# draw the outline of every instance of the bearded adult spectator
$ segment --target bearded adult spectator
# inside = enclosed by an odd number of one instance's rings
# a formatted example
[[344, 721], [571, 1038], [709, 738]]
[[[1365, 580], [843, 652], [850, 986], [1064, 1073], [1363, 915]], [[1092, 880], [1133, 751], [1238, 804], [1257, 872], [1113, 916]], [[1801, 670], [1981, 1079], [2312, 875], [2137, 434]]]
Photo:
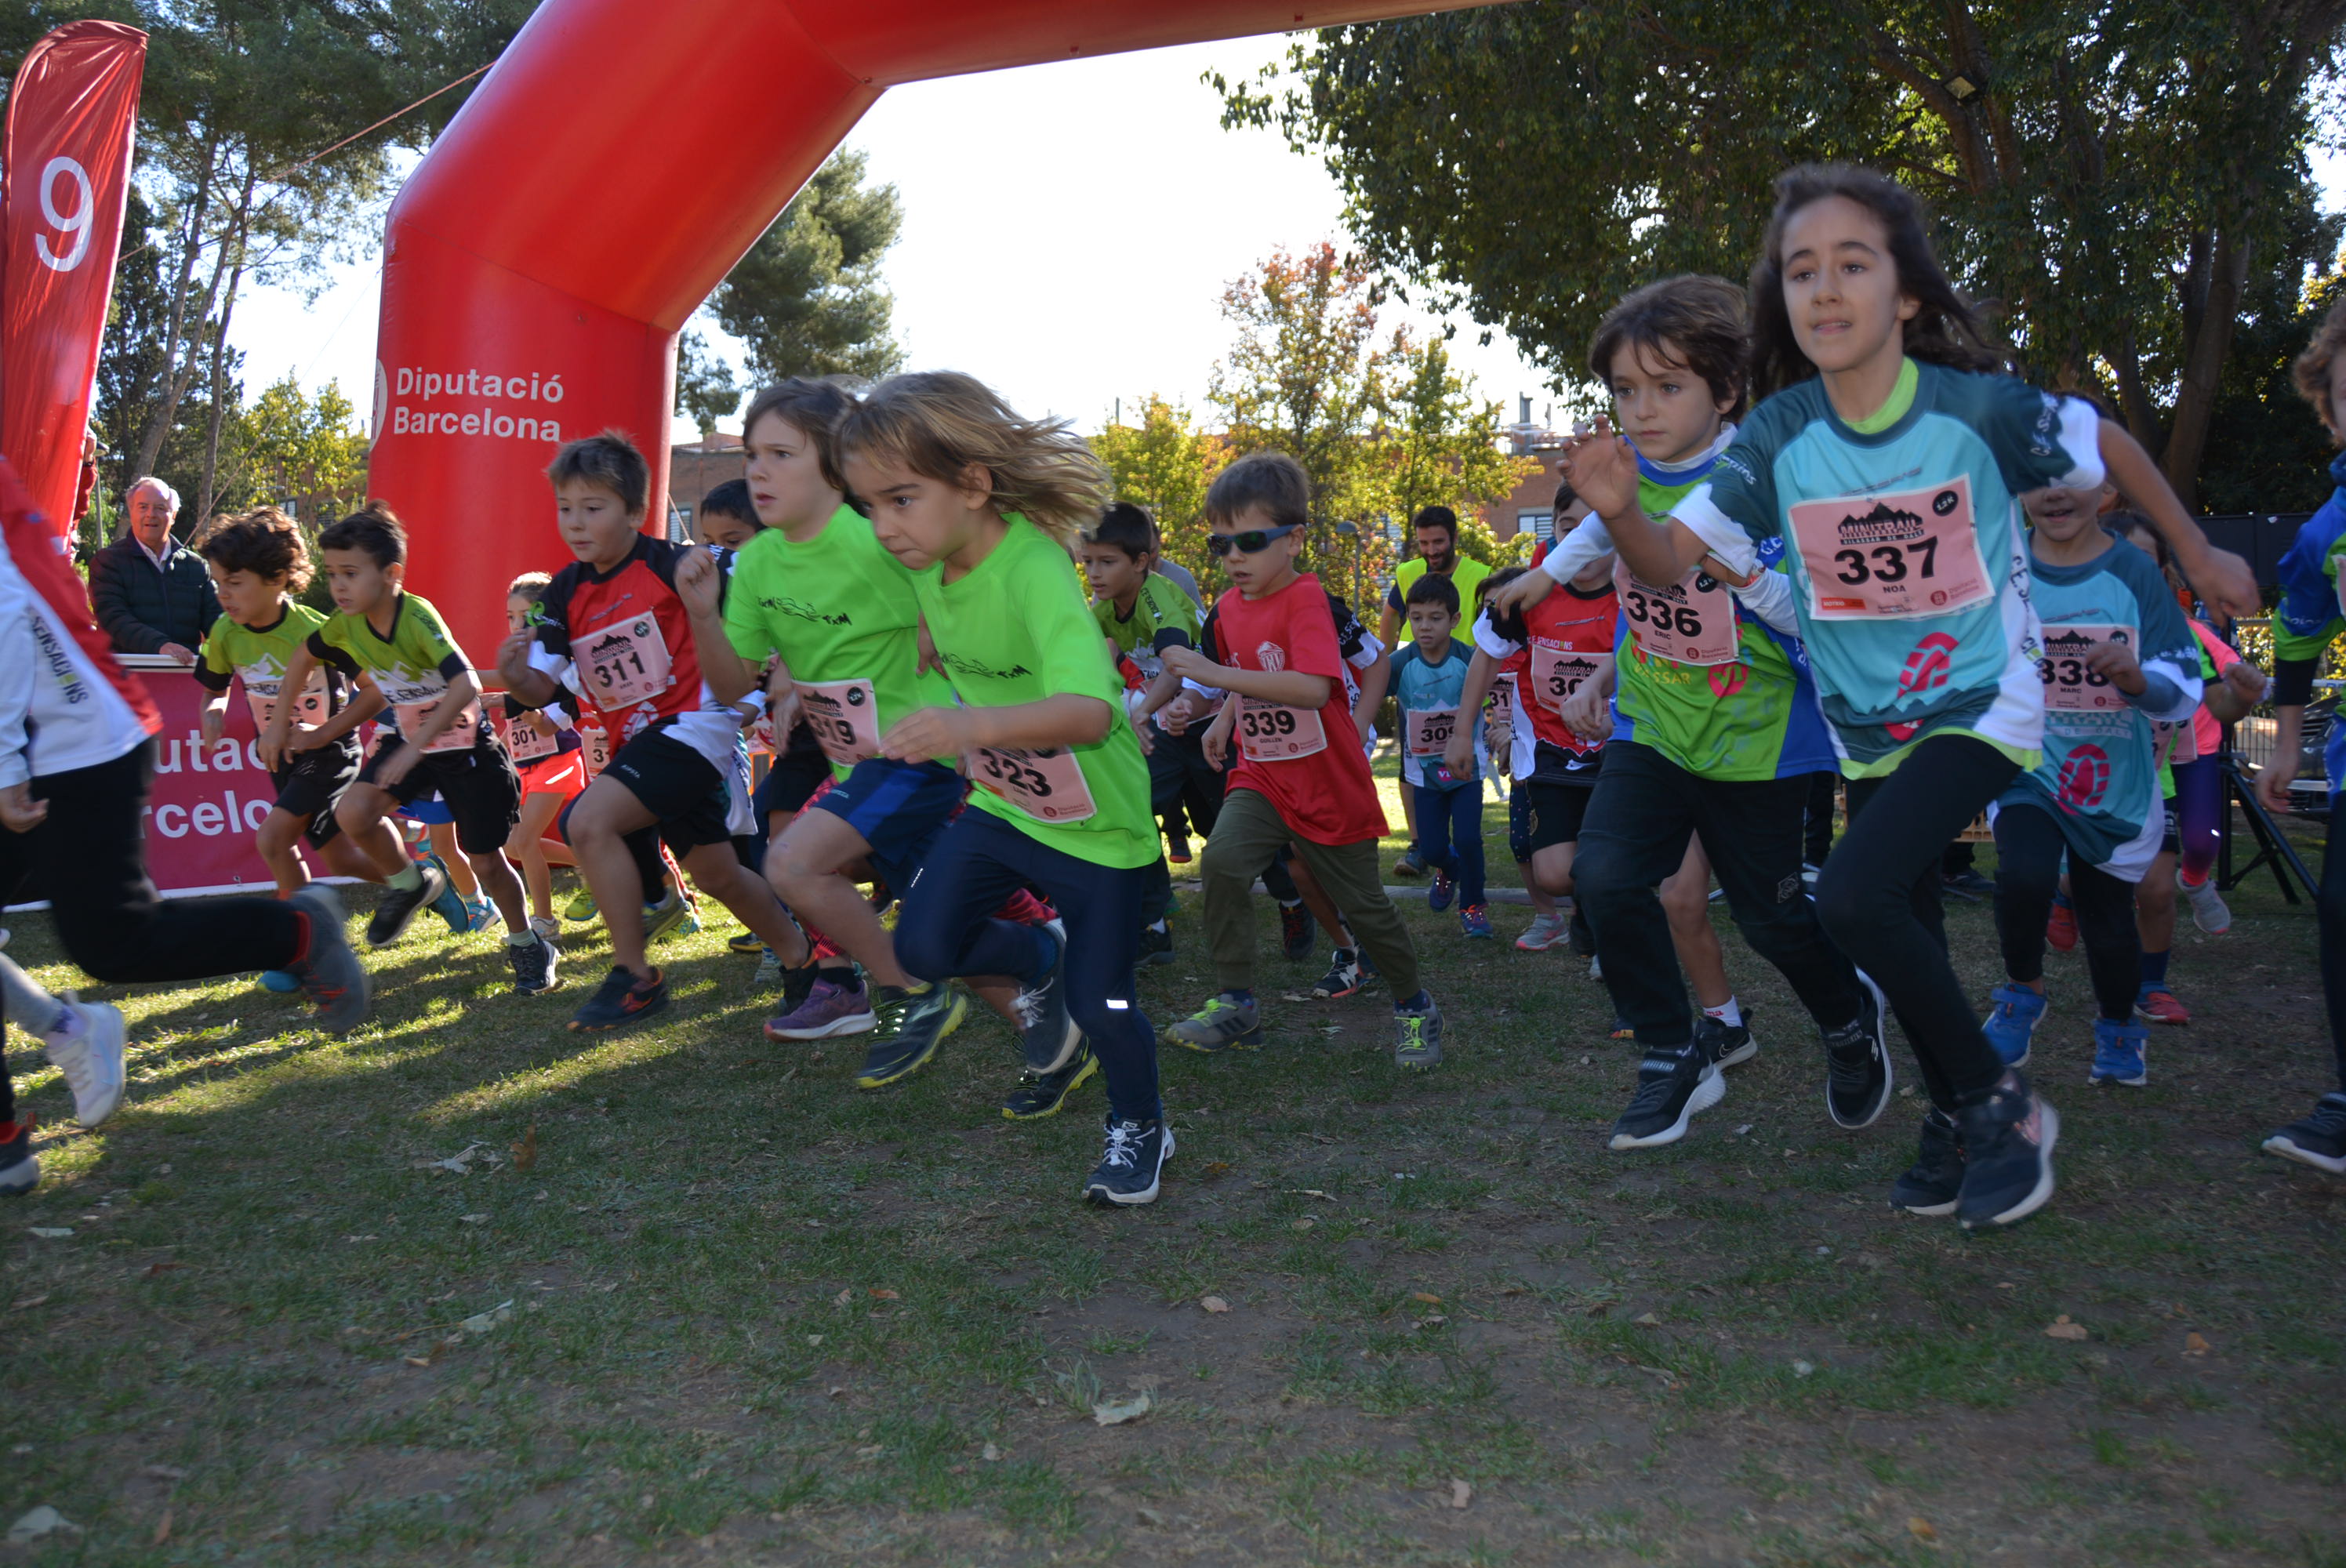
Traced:
[[180, 502], [178, 494], [164, 481], [149, 475], [134, 482], [126, 497], [127, 524], [123, 537], [96, 553], [90, 563], [89, 589], [96, 619], [118, 653], [161, 654], [183, 665], [191, 664], [204, 636], [219, 613], [219, 601], [203, 559], [175, 538], [172, 530]]

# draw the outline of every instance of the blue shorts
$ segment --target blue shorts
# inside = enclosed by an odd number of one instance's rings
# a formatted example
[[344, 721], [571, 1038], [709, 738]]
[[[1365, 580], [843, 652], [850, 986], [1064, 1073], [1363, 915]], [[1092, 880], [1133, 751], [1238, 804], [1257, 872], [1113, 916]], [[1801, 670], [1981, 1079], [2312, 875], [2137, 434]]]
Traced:
[[851, 826], [870, 846], [869, 860], [894, 891], [902, 894], [964, 802], [967, 787], [962, 775], [935, 762], [913, 764], [875, 757], [860, 763], [806, 809], [831, 812]]

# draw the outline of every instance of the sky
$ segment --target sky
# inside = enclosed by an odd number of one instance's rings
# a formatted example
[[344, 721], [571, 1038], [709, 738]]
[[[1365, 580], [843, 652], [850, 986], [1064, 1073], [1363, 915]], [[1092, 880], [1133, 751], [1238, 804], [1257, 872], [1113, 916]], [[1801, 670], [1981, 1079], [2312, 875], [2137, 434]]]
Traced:
[[[1218, 311], [1223, 288], [1276, 249], [1343, 239], [1341, 195], [1320, 161], [1290, 153], [1274, 131], [1223, 131], [1218, 96], [1200, 76], [1248, 76], [1285, 50], [1276, 35], [913, 84], [886, 94], [848, 139], [870, 155], [870, 178], [897, 186], [905, 222], [884, 266], [907, 369], [961, 369], [991, 382], [1021, 412], [1057, 413], [1089, 430], [1152, 391], [1202, 410], [1212, 368], [1231, 337]], [[311, 302], [291, 290], [259, 290], [239, 302], [230, 338], [244, 353], [248, 396], [290, 372], [308, 389], [336, 380], [362, 409], [371, 386], [379, 290], [379, 249], [332, 271], [332, 285]], [[1549, 399], [1542, 379], [1501, 332], [1481, 346], [1482, 328], [1463, 314], [1454, 320], [1454, 359], [1513, 420], [1518, 393], [1533, 394], [1535, 418]], [[1423, 331], [1438, 323], [1397, 305], [1387, 307], [1379, 336], [1408, 320]]]

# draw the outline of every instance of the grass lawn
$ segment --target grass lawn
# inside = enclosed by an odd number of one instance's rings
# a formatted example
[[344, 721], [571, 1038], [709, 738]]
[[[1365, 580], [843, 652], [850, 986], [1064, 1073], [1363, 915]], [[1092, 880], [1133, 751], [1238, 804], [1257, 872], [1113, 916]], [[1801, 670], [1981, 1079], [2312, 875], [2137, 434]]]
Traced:
[[[677, 1001], [653, 1028], [585, 1040], [561, 1027], [606, 962], [597, 932], [573, 927], [559, 993], [515, 998], [491, 937], [453, 942], [429, 915], [374, 962], [377, 1019], [337, 1043], [247, 979], [185, 988], [91, 988], [131, 1017], [131, 1100], [100, 1134], [80, 1132], [61, 1084], [19, 1033], [9, 1063], [43, 1122], [45, 1183], [0, 1228], [7, 1429], [0, 1527], [45, 1504], [72, 1522], [0, 1560], [134, 1564], [798, 1563], [2345, 1563], [2346, 1184], [2258, 1153], [2257, 1141], [2330, 1085], [2308, 907], [2285, 908], [2268, 880], [2240, 890], [2229, 936], [2180, 938], [2173, 981], [2198, 1022], [2155, 1033], [2147, 1089], [2092, 1093], [2082, 956], [2059, 957], [2035, 1072], [2064, 1114], [2060, 1196], [2016, 1232], [1979, 1237], [1885, 1208], [1921, 1110], [1911, 1097], [1860, 1135], [1827, 1123], [1815, 1039], [1777, 977], [1729, 934], [1729, 963], [1764, 1048], [1680, 1145], [1632, 1156], [1602, 1146], [1636, 1069], [1583, 960], [1511, 947], [1529, 911], [1494, 904], [1500, 942], [1466, 944], [1453, 915], [1410, 914], [1449, 1021], [1447, 1064], [1423, 1078], [1394, 1071], [1386, 998], [1297, 1003], [1320, 966], [1282, 963], [1264, 910], [1268, 1049], [1217, 1061], [1168, 1050], [1163, 1076], [1180, 1149], [1153, 1208], [1103, 1213], [1073, 1198], [1098, 1148], [1096, 1084], [1056, 1121], [1012, 1126], [996, 1111], [1015, 1068], [1008, 1030], [979, 1015], [903, 1091], [855, 1093], [861, 1041], [777, 1047], [728, 923], [665, 949]], [[1177, 962], [1142, 982], [1160, 1026], [1206, 994], [1188, 894]], [[1953, 904], [1950, 936], [1978, 998], [1996, 979], [1989, 910]], [[16, 917], [11, 953], [54, 988], [78, 981], [38, 915]], [[1103, 1426], [1094, 1410], [1147, 1395], [1144, 1417]]]

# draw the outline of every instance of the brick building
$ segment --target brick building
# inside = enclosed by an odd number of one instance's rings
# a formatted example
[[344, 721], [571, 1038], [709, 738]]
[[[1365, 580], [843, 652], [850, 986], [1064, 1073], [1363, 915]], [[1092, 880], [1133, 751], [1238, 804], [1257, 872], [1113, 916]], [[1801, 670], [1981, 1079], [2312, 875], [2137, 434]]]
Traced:
[[1497, 538], [1506, 539], [1519, 533], [1530, 533], [1544, 540], [1554, 537], [1553, 499], [1559, 481], [1565, 438], [1532, 417], [1532, 398], [1520, 395], [1518, 421], [1502, 428], [1501, 433], [1512, 455], [1537, 459], [1540, 469], [1524, 480], [1507, 495], [1480, 508], [1480, 518]]
[[740, 433], [719, 430], [704, 439], [671, 445], [668, 486], [668, 502], [688, 537], [700, 498], [720, 483], [743, 477], [743, 446]]

